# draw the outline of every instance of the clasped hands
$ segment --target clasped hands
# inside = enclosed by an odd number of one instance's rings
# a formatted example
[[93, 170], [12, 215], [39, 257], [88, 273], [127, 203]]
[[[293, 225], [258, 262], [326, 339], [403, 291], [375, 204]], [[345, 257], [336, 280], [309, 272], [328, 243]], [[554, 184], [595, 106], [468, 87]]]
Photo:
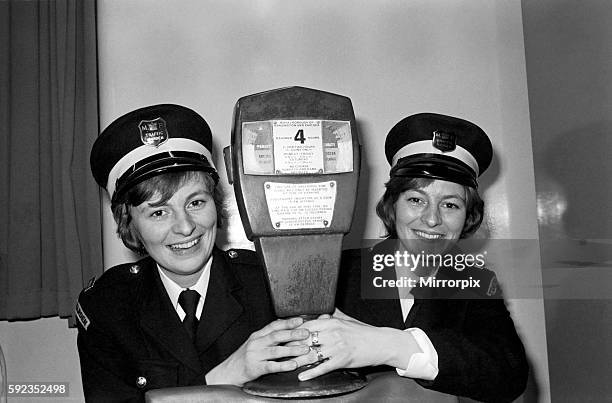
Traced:
[[300, 366], [319, 361], [320, 364], [299, 374], [298, 378], [302, 381], [312, 379], [337, 369], [344, 368], [356, 368], [384, 364], [385, 360], [377, 344], [381, 342], [380, 338], [382, 329], [361, 322], [336, 309], [332, 316], [328, 315], [321, 315], [318, 319], [306, 322], [299, 327], [309, 329], [309, 336], [305, 341], [289, 344], [302, 344], [306, 342], [310, 349], [309, 353], [294, 359]]
[[368, 325], [348, 316], [336, 309], [332, 316], [323, 314], [317, 319], [305, 322], [301, 318], [281, 319], [275, 321], [255, 332], [230, 356], [206, 375], [207, 384], [231, 384], [241, 386], [246, 383], [268, 373], [292, 371], [302, 366], [319, 362], [320, 364], [301, 372], [298, 377], [302, 381], [312, 379], [339, 368], [356, 368], [374, 365], [394, 365], [393, 348], [394, 332], [402, 332], [395, 329], [383, 328]]

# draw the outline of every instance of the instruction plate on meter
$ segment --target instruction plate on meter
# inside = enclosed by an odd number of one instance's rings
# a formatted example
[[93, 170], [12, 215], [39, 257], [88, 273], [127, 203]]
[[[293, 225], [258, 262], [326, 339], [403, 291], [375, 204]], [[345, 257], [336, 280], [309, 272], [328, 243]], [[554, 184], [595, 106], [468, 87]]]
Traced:
[[242, 127], [242, 152], [244, 173], [250, 175], [291, 175], [314, 174], [331, 174], [353, 172], [353, 150], [351, 129], [349, 121], [324, 120], [267, 120], [269, 121], [243, 122]]
[[277, 230], [312, 229], [326, 228], [331, 225], [336, 197], [337, 181], [329, 181], [325, 182], [292, 184], [286, 183], [264, 182], [265, 195], [272, 226]]

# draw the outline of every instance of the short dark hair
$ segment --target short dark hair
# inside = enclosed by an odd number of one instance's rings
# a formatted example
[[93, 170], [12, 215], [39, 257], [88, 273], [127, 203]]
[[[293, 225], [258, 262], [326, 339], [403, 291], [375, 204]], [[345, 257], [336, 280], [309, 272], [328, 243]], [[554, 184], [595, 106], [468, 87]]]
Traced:
[[160, 202], [163, 203], [170, 199], [182, 185], [192, 180], [202, 180], [213, 197], [217, 213], [217, 226], [221, 227], [224, 218], [223, 207], [223, 197], [220, 189], [217, 188], [215, 181], [208, 173], [201, 171], [182, 171], [180, 172], [170, 172], [158, 175], [142, 182], [137, 184], [127, 191], [118, 199], [113, 201], [111, 208], [117, 227], [117, 233], [126, 247], [135, 252], [141, 255], [145, 255], [146, 251], [143, 244], [139, 239], [133, 227], [132, 218], [130, 214], [130, 207], [137, 206], [159, 193], [161, 197]]
[[[435, 180], [430, 178], [408, 177], [404, 177], [392, 176], [389, 181], [385, 184], [386, 189], [384, 194], [377, 204], [376, 209], [376, 213], [383, 222], [387, 233], [385, 236], [392, 238], [398, 238], [395, 220], [395, 204], [400, 195], [405, 191], [415, 189], [421, 189], [431, 184]], [[484, 202], [478, 193], [477, 189], [468, 186], [464, 186], [466, 190], [466, 218], [460, 238], [466, 238], [472, 235], [479, 227], [483, 219], [484, 211]]]

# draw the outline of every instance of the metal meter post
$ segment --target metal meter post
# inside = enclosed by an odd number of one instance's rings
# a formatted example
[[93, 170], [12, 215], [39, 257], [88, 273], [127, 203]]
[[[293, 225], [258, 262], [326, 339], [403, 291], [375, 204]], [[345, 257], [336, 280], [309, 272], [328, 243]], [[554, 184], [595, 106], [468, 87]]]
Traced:
[[[231, 146], [223, 150], [229, 179], [233, 183], [237, 202], [246, 235], [253, 242], [266, 269], [274, 308], [279, 318], [301, 316], [308, 320], [333, 311], [343, 237], [350, 229], [355, 203], [360, 167], [360, 148], [353, 108], [349, 98], [327, 92], [301, 87], [288, 87], [242, 97], [237, 101], [234, 111]], [[270, 374], [246, 385], [244, 390], [253, 394], [277, 397], [306, 397], [345, 393], [365, 386], [364, 379], [348, 371], [335, 372], [311, 381], [299, 382], [296, 375], [306, 368], [301, 368], [289, 374]]]

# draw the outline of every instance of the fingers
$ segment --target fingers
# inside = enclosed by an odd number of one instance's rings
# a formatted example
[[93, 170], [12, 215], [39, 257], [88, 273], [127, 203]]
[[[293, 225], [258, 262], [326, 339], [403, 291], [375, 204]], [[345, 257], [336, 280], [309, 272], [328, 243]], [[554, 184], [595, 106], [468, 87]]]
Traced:
[[316, 355], [317, 359], [317, 361], [322, 361], [326, 359], [327, 358], [324, 353], [323, 355], [322, 347], [320, 345], [316, 345], [311, 347], [312, 352]]
[[291, 330], [280, 330], [274, 331], [260, 338], [261, 342], [265, 344], [263, 345], [269, 346], [291, 342], [304, 340], [309, 338], [310, 332], [306, 329], [293, 329]]
[[334, 318], [343, 319], [350, 319], [351, 317], [347, 315], [339, 309], [337, 308], [335, 308], [335, 310], [332, 315]]
[[330, 360], [322, 362], [321, 364], [303, 372], [298, 375], [298, 379], [301, 381], [306, 381], [317, 377], [332, 371], [338, 368], [334, 361], [330, 359]]
[[322, 344], [321, 338], [327, 339], [328, 342], [334, 341], [329, 339], [330, 335], [331, 334], [336, 332], [343, 327], [344, 322], [338, 319], [330, 318], [332, 319], [319, 319], [308, 321], [301, 325], [298, 329], [306, 329], [310, 332], [309, 339], [309, 344]]
[[270, 373], [281, 372], [287, 372], [292, 371], [298, 368], [298, 364], [293, 360], [288, 360], [286, 361], [268, 361], [263, 369], [264, 374]]
[[[325, 333], [324, 331], [316, 330], [310, 330], [302, 326], [299, 330], [303, 330], [307, 332], [306, 337], [300, 340], [297, 340], [289, 343], [289, 345], [304, 345], [312, 346], [321, 344], [321, 335]], [[312, 321], [308, 322], [309, 326], [313, 329], [316, 327], [312, 326]]]
[[[317, 362], [318, 358], [317, 354], [311, 351], [311, 348], [307, 345], [302, 345], [298, 346], [275, 346], [267, 348], [262, 351], [262, 356], [261, 360], [257, 360], [263, 365], [260, 366], [261, 370], [258, 376], [269, 373], [293, 371], [299, 367]], [[291, 359], [282, 361], [277, 361], [275, 360], [291, 357]]]
[[284, 345], [289, 346], [310, 346], [310, 339], [308, 338], [300, 340], [288, 342]]
[[319, 345], [309, 346], [310, 351], [306, 354], [292, 358], [301, 366], [306, 365], [318, 362], [322, 362], [331, 359], [337, 352], [335, 348], [329, 345], [327, 346]]
[[278, 319], [272, 322], [265, 326], [261, 329], [251, 334], [256, 337], [262, 337], [267, 335], [273, 332], [281, 330], [287, 330], [296, 328], [304, 323], [303, 319], [299, 317], [287, 319]]
[[312, 346], [316, 346], [320, 344], [319, 335], [319, 331], [313, 331], [309, 333], [309, 337], [310, 343], [308, 343]]
[[256, 337], [255, 332], [247, 343], [247, 351], [251, 352], [254, 356], [256, 361], [262, 361], [273, 360], [288, 357], [300, 356], [309, 352], [309, 346], [303, 341], [308, 339], [310, 333], [305, 329], [293, 329], [289, 330], [277, 330], [263, 336]]
[[338, 342], [338, 327], [341, 323], [335, 319], [324, 319], [320, 320], [318, 319], [305, 322], [299, 329], [304, 329], [309, 332], [307, 338], [303, 342], [310, 346], [314, 346], [324, 344], [332, 345]]
[[309, 349], [309, 353], [294, 357], [293, 360], [297, 363], [298, 367], [300, 367], [318, 362], [319, 360], [318, 355], [313, 351]]
[[355, 322], [360, 324], [364, 324], [364, 323], [346, 314], [337, 308], [336, 308], [332, 316], [332, 318], [338, 319]]
[[266, 348], [264, 354], [264, 360], [272, 360], [279, 359], [287, 357], [295, 357], [304, 355], [309, 353], [310, 349], [308, 345], [303, 345], [299, 346], [275, 346]]
[[321, 331], [333, 325], [334, 320], [332, 319], [315, 319], [313, 320], [307, 321], [305, 322], [301, 325], [298, 327], [301, 328], [306, 329], [312, 332], [313, 331]]

